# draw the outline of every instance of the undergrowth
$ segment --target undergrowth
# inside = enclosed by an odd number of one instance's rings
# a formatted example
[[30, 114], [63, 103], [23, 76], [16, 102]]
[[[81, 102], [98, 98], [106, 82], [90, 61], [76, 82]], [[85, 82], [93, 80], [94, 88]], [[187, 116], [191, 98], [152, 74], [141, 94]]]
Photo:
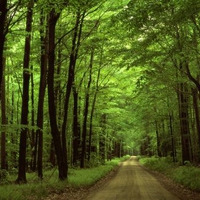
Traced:
[[200, 168], [190, 165], [181, 166], [175, 163], [173, 163], [170, 157], [164, 158], [153, 157], [149, 158], [150, 157], [146, 158], [138, 157], [140, 163], [144, 166], [152, 170], [160, 172], [164, 174], [176, 182], [193, 190], [200, 192]]
[[44, 171], [44, 178], [42, 181], [38, 179], [36, 173], [27, 173], [27, 179], [28, 183], [19, 185], [13, 183], [16, 179], [16, 175], [6, 175], [6, 184], [2, 184], [0, 187], [0, 200], [29, 200], [35, 199], [40, 200], [52, 192], [62, 192], [67, 187], [79, 188], [80, 187], [86, 187], [92, 185], [100, 179], [109, 173], [110, 171], [115, 169], [119, 164], [121, 162], [129, 158], [131, 156], [126, 156], [122, 158], [117, 158], [107, 162], [103, 165], [97, 167], [84, 169], [69, 169], [68, 178], [66, 181], [58, 181], [58, 170], [56, 169]]

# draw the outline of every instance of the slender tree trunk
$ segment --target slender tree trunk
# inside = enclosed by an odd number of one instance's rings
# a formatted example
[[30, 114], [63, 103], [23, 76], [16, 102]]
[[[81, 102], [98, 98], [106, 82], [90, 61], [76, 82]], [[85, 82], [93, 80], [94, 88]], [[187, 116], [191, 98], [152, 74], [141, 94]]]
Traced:
[[34, 143], [33, 158], [33, 162], [32, 166], [33, 164], [32, 169], [35, 173], [36, 170], [37, 164], [37, 154], [38, 150], [37, 152], [38, 148], [37, 150], [38, 146], [38, 135], [36, 130], [35, 140]]
[[[184, 164], [186, 160], [187, 161], [191, 161], [191, 157], [190, 140], [189, 118], [188, 111], [188, 87], [186, 83], [182, 81], [182, 82], [179, 83], [177, 89], [179, 90], [177, 91], [179, 110], [180, 130], [181, 139], [182, 157], [182, 164]], [[193, 78], [190, 75], [189, 67], [187, 61], [187, 60], [184, 56], [184, 52], [182, 43], [181, 39], [182, 33], [182, 31], [177, 25], [176, 30], [176, 38], [178, 47], [181, 54], [181, 60], [180, 60], [177, 62], [175, 67], [179, 69], [177, 70], [180, 70], [180, 75], [181, 79], [184, 75], [183, 74], [183, 70], [186, 70], [187, 73], [189, 78]], [[177, 77], [178, 79], [178, 75], [177, 73]]]
[[187, 87], [184, 83], [180, 83], [179, 86], [178, 98], [179, 102], [179, 111], [180, 125], [181, 137], [182, 155], [182, 161], [184, 165], [185, 161], [191, 161], [190, 148], [190, 135], [189, 124], [188, 107], [188, 92]]
[[[11, 103], [12, 107], [11, 114], [11, 120], [10, 122], [12, 126], [15, 122], [16, 123], [15, 121], [14, 123], [14, 106], [16, 103], [15, 104], [15, 99], [14, 90], [12, 90], [12, 98]], [[17, 168], [17, 152], [13, 149], [12, 151], [11, 149], [11, 154], [13, 166], [15, 168]], [[19, 135], [15, 133], [11, 133], [11, 142], [13, 145], [17, 145], [17, 141], [16, 136]], [[13, 81], [12, 78], [11, 80]]]
[[89, 124], [90, 122], [89, 135], [89, 140], [88, 155], [88, 161], [90, 161], [91, 153], [92, 139], [93, 129], [92, 131], [93, 123], [93, 118], [95, 107], [97, 96], [99, 84], [100, 74], [100, 68], [99, 68], [97, 76], [96, 85], [96, 89], [93, 100], [92, 105], [90, 117], [90, 121]]
[[84, 14], [81, 20], [81, 16], [79, 11], [78, 10], [77, 14], [75, 26], [74, 33], [72, 40], [72, 47], [70, 56], [70, 60], [68, 74], [68, 79], [67, 83], [65, 99], [64, 110], [64, 115], [62, 127], [62, 143], [65, 151], [67, 152], [66, 145], [66, 130], [68, 114], [69, 101], [72, 88], [74, 80], [74, 73], [79, 50], [80, 42], [82, 32], [82, 28], [84, 16]]
[[[121, 147], [120, 142], [121, 141], [115, 141], [115, 146], [114, 144], [115, 150], [115, 156], [119, 158], [120, 158], [120, 154], [121, 150], [120, 145]], [[142, 155], [144, 155], [143, 153]]]
[[28, 126], [28, 112], [29, 92], [29, 86], [30, 74], [28, 70], [29, 69], [30, 53], [31, 29], [32, 31], [32, 18], [34, 2], [35, 1], [31, 0], [28, 5], [27, 10], [27, 16], [26, 29], [27, 35], [25, 41], [24, 57], [23, 66], [23, 87], [22, 106], [21, 121], [21, 125], [26, 127], [21, 128], [20, 140], [19, 157], [19, 164], [18, 177], [16, 181], [18, 183], [25, 183], [27, 182], [26, 177], [26, 148], [27, 134], [28, 128], [25, 126]]
[[[33, 128], [35, 125], [35, 113], [34, 98], [34, 80], [33, 73], [31, 73], [31, 107], [32, 105], [31, 114], [31, 124]], [[31, 158], [30, 169], [33, 171], [35, 171], [34, 166], [34, 152], [35, 142], [36, 134], [34, 129], [32, 129], [31, 132], [30, 144], [31, 146], [31, 154], [32, 152]], [[33, 71], [33, 65], [31, 65], [31, 71]]]
[[78, 13], [77, 16], [74, 32], [73, 38], [72, 41], [72, 47], [70, 56], [70, 60], [68, 72], [68, 77], [66, 91], [65, 101], [64, 110], [64, 117], [62, 127], [62, 137], [63, 135], [65, 139], [65, 133], [67, 122], [68, 107], [69, 101], [70, 96], [72, 87], [73, 85], [74, 77], [74, 73], [76, 62], [77, 57], [76, 52], [76, 42], [78, 34], [78, 30], [80, 18], [80, 13]]
[[95, 91], [94, 97], [92, 103], [90, 118], [89, 125], [89, 137], [88, 152], [88, 161], [90, 161], [91, 155], [92, 138], [93, 132], [92, 127], [93, 129], [93, 118], [94, 112], [96, 101], [97, 95], [97, 91]]
[[[102, 130], [100, 134], [99, 144], [100, 154], [100, 159], [102, 164], [106, 163], [105, 162], [106, 154], [105, 155], [106, 145], [106, 130], [105, 126], [106, 122], [106, 114], [102, 114], [101, 119], [101, 130]], [[121, 145], [120, 143], [119, 149], [118, 149], [120, 154], [121, 154]], [[119, 155], [120, 156], [121, 158], [121, 155]]]
[[[198, 139], [198, 155], [200, 152], [200, 118], [199, 114], [198, 99], [198, 90], [196, 89], [192, 89], [193, 103], [194, 110], [195, 114], [196, 122], [196, 127]], [[198, 163], [200, 160], [199, 158]]]
[[160, 139], [159, 132], [158, 123], [159, 122], [155, 121], [156, 130], [156, 134], [157, 148], [157, 153], [160, 158], [162, 156], [160, 148]]
[[57, 48], [58, 49], [57, 52], [57, 63], [58, 63], [56, 67], [56, 73], [55, 78], [56, 76], [58, 80], [56, 81], [55, 86], [55, 100], [57, 113], [57, 117], [59, 130], [60, 130], [62, 125], [63, 113], [62, 114], [63, 110], [62, 111], [63, 107], [63, 92], [61, 88], [61, 79], [58, 78], [62, 76], [61, 72], [62, 62], [61, 58], [62, 60], [62, 54], [61, 45], [62, 44], [58, 43]]
[[[81, 36], [82, 30], [81, 16], [79, 11], [77, 14], [75, 25], [74, 34], [72, 40], [72, 47], [70, 56], [70, 60], [68, 73], [68, 77], [66, 91], [64, 109], [64, 117], [62, 127], [62, 143], [63, 145], [66, 144], [66, 130], [68, 114], [69, 101], [72, 88], [74, 80], [74, 73], [79, 49]], [[67, 151], [67, 149], [64, 150]], [[80, 25], [80, 29], [79, 27]]]
[[[2, 78], [1, 89], [1, 108], [2, 124], [3, 126], [7, 124], [6, 115], [6, 101], [5, 84], [5, 76], [4, 74]], [[7, 169], [6, 162], [6, 127], [3, 127], [3, 131], [1, 133], [1, 169]], [[5, 68], [5, 57], [3, 60], [3, 72]]]
[[85, 167], [86, 148], [86, 144], [87, 128], [87, 122], [89, 106], [90, 89], [92, 78], [92, 71], [94, 55], [94, 50], [92, 50], [91, 55], [89, 67], [89, 78], [87, 88], [85, 100], [85, 107], [83, 116], [84, 116], [83, 124], [82, 137], [82, 149], [81, 158], [80, 167], [83, 168]]
[[78, 115], [78, 92], [76, 90], [75, 86], [73, 86], [73, 95], [74, 99], [73, 116], [73, 157], [72, 162], [74, 166], [77, 162], [79, 158], [79, 153], [80, 137], [80, 125]]
[[174, 135], [173, 126], [173, 112], [171, 113], [169, 113], [169, 128], [171, 139], [172, 152], [171, 155], [173, 159], [173, 162], [176, 162], [176, 148]]
[[89, 94], [86, 94], [85, 102], [84, 115], [83, 113], [84, 118], [83, 123], [82, 138], [82, 144], [81, 157], [80, 168], [84, 168], [85, 167], [86, 149], [86, 144], [87, 128], [87, 119], [88, 115], [89, 101]]
[[0, 84], [2, 83], [3, 69], [4, 65], [3, 60], [4, 59], [3, 56], [5, 40], [7, 30], [6, 29], [5, 25], [6, 21], [7, 9], [7, 0], [0, 0]]
[[66, 146], [62, 147], [62, 145], [67, 145], [62, 142], [61, 141], [60, 132], [59, 132], [57, 123], [56, 110], [55, 100], [54, 87], [54, 79], [55, 59], [55, 29], [57, 21], [60, 17], [60, 13], [55, 13], [57, 12], [53, 9], [50, 14], [49, 21], [48, 20], [49, 32], [49, 52], [48, 59], [49, 63], [48, 74], [48, 96], [49, 112], [51, 129], [51, 133], [53, 138], [57, 160], [59, 173], [59, 179], [64, 181], [67, 177], [67, 172], [68, 168], [67, 163]]
[[[47, 39], [48, 33], [45, 27], [45, 18], [43, 12], [44, 11], [41, 11], [40, 22], [41, 27], [40, 32], [41, 51], [40, 64], [40, 78], [39, 97], [38, 102], [37, 121], [37, 126], [38, 128], [36, 134], [38, 142], [38, 155], [37, 164], [38, 176], [39, 178], [43, 178], [43, 170], [42, 172], [43, 165], [42, 161], [43, 157], [43, 131], [44, 111], [44, 102], [46, 85], [47, 69], [47, 51], [48, 53], [47, 44]], [[37, 150], [37, 142], [36, 144], [36, 152]], [[46, 30], [46, 34], [45, 32]]]
[[55, 146], [52, 138], [50, 146], [50, 156], [49, 160], [52, 166], [55, 167], [56, 165], [55, 149]]

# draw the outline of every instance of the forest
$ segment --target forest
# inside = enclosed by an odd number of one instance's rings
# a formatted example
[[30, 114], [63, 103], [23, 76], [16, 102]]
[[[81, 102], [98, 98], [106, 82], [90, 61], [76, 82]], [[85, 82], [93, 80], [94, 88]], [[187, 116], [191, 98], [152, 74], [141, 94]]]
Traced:
[[173, 162], [177, 162], [181, 165], [189, 163], [197, 166], [200, 162], [200, 44], [200, 0], [194, 0], [84, 0], [0, 0], [0, 101], [1, 105], [0, 148], [1, 177], [4, 171], [11, 172], [16, 171], [16, 183], [27, 183], [26, 172], [36, 172], [38, 177], [42, 180], [44, 171], [51, 168], [58, 167], [58, 179], [67, 180], [69, 168], [74, 167], [86, 168], [103, 164], [108, 160], [126, 155], [140, 155], [164, 157], [170, 156]]

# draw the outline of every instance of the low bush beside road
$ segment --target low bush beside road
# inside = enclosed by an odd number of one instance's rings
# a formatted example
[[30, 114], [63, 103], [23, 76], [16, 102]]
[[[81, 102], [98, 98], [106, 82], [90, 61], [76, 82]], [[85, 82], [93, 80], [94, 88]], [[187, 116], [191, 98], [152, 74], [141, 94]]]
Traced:
[[186, 165], [182, 166], [178, 165], [177, 163], [173, 163], [171, 158], [169, 157], [164, 157], [160, 158], [156, 157], [138, 157], [140, 164], [148, 168], [149, 169], [162, 173], [171, 179], [180, 184], [192, 190], [200, 192], [200, 168], [198, 167], [193, 166], [190, 164], [186, 163]]

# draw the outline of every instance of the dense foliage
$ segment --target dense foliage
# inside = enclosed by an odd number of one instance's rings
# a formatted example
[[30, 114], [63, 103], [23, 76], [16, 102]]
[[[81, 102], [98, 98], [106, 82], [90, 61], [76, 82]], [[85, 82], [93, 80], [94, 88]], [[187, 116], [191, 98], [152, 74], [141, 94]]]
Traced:
[[1, 103], [1, 169], [10, 172], [14, 170], [18, 172], [17, 183], [26, 183], [26, 171], [37, 171], [39, 178], [43, 178], [43, 169], [58, 166], [60, 180], [68, 179], [68, 168], [73, 166], [83, 168], [104, 164], [107, 160], [127, 154], [156, 155], [160, 157], [171, 156], [174, 162], [198, 164], [200, 160], [200, 129], [199, 106], [200, 78], [199, 67], [199, 35], [200, 31], [199, 22], [200, 2], [196, 0], [149, 1], [141, 0], [111, 0], [91, 1], [87, 0], [27, 1], [0, 1], [0, 61]]

